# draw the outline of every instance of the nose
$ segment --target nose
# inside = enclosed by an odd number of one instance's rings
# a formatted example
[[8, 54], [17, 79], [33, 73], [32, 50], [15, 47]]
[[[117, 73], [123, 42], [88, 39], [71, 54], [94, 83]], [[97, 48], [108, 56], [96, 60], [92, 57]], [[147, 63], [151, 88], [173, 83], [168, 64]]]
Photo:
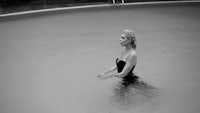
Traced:
[[124, 39], [120, 38], [120, 42], [124, 41], [122, 40]]

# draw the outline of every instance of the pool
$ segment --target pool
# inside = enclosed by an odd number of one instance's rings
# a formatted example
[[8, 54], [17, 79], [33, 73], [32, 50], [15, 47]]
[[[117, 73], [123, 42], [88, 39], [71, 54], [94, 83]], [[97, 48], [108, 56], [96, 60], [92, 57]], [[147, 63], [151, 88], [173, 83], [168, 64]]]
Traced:
[[[0, 18], [0, 112], [5, 113], [66, 113], [68, 112], [75, 113], [170, 113], [199, 113], [200, 96], [200, 60], [199, 62], [200, 54], [200, 7], [199, 3], [174, 3], [176, 4], [133, 5], [82, 9], [80, 10], [68, 10], [44, 13], [23, 15], [14, 17]], [[115, 64], [115, 60], [123, 48], [119, 45], [119, 40], [122, 30], [127, 28], [135, 30], [137, 42], [137, 48], [138, 62], [134, 71], [149, 84], [158, 89], [159, 94], [152, 98], [139, 95], [132, 98], [136, 101], [129, 103], [117, 103], [113, 98], [113, 87], [120, 80], [117, 78], [102, 80], [97, 78], [98, 74], [106, 70]]]

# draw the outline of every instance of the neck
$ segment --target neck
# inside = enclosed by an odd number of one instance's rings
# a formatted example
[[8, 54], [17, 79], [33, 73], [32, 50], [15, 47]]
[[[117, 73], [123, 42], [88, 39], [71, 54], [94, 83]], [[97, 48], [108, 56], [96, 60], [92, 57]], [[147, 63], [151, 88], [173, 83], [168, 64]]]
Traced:
[[128, 44], [130, 45], [125, 46], [125, 50], [128, 51], [130, 51], [132, 48], [133, 50], [132, 45]]

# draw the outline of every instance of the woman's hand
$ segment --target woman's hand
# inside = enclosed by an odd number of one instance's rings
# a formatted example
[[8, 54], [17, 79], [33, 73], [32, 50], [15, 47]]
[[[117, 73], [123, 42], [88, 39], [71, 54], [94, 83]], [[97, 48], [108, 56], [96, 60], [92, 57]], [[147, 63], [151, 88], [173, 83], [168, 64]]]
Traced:
[[105, 77], [105, 74], [100, 74], [97, 76], [101, 79], [105, 79], [113, 77], [113, 75], [106, 75]]
[[108, 76], [103, 75], [105, 74], [100, 74], [99, 73], [98, 78], [102, 79], [106, 79], [110, 77]]
[[99, 74], [98, 77], [101, 78], [104, 76], [101, 74]]

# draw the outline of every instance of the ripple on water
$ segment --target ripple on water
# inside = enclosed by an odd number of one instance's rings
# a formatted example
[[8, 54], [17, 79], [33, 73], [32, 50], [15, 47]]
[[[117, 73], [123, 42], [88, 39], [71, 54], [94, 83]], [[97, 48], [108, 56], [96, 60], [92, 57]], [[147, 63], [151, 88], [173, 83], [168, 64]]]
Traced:
[[132, 113], [139, 112], [146, 113], [150, 113], [154, 111], [158, 107], [159, 107], [161, 100], [160, 95], [161, 97], [161, 91], [157, 88], [151, 85], [146, 83], [141, 80], [138, 80], [138, 81], [131, 84], [125, 86], [122, 82], [123, 81], [120, 81], [116, 84], [114, 85], [113, 90], [113, 94], [111, 97], [113, 109], [114, 109], [112, 113]]

